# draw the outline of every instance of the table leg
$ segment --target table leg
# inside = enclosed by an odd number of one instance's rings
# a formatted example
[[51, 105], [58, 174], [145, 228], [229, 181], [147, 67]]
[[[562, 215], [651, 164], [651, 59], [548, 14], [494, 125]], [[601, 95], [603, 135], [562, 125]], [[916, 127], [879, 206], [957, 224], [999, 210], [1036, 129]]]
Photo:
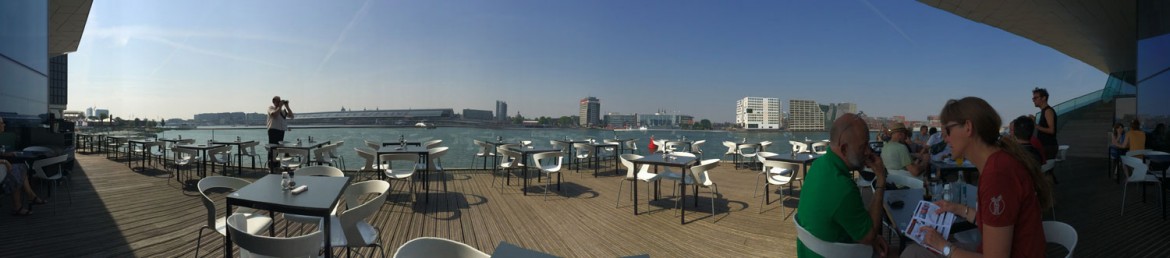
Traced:
[[680, 224], [685, 224], [685, 202], [686, 190], [687, 186], [685, 184], [685, 179], [686, 175], [684, 174], [682, 175], [682, 179], [680, 182], [679, 181], [681, 194], [679, 198], [681, 198], [680, 201], [681, 205], [679, 205], [680, 211]]
[[[636, 185], [638, 180], [634, 180], [630, 182], [633, 189], [632, 191], [634, 196], [634, 215], [638, 215], [638, 193]], [[634, 166], [637, 167], [637, 165]]]
[[324, 219], [324, 228], [325, 237], [324, 242], [325, 257], [332, 257], [331, 233], [331, 216], [325, 214]]

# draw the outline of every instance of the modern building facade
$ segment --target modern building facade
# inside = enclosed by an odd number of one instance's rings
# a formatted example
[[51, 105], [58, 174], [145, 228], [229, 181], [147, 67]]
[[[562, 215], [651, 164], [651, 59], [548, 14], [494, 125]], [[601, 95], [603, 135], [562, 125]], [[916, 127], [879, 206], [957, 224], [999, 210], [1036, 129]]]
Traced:
[[780, 129], [782, 124], [782, 105], [779, 98], [757, 97], [746, 97], [736, 101], [736, 124], [745, 129]]
[[464, 109], [463, 110], [462, 116], [464, 119], [485, 120], [492, 120], [493, 118], [492, 111], [488, 110]]
[[495, 106], [495, 119], [498, 121], [504, 122], [508, 121], [507, 114], [507, 103], [503, 101], [497, 100]]
[[791, 131], [824, 131], [825, 127], [824, 112], [816, 102], [812, 100], [799, 100], [793, 99], [789, 101], [789, 116], [787, 129]]
[[50, 58], [49, 75], [49, 112], [55, 114], [62, 114], [68, 103], [68, 55], [62, 55]]
[[586, 127], [591, 126], [600, 125], [600, 100], [594, 97], [590, 96], [582, 99], [579, 102], [579, 115], [580, 119], [578, 123], [580, 126], [584, 126]]
[[607, 127], [612, 128], [636, 128], [640, 126], [637, 119], [637, 114], [626, 114], [614, 113], [612, 112], [605, 115], [605, 120]]

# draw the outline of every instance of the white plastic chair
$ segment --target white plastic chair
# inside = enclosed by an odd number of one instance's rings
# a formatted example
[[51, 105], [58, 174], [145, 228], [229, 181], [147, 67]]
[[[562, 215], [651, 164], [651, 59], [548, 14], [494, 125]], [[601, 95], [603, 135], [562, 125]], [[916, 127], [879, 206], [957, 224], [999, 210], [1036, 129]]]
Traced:
[[[701, 186], [703, 188], [713, 189], [712, 196], [710, 197], [711, 213], [713, 217], [715, 214], [715, 209], [714, 200], [720, 195], [718, 189], [717, 185], [710, 177], [709, 171], [719, 165], [719, 159], [710, 159], [701, 161], [699, 165], [690, 167], [691, 176], [683, 178], [682, 183], [683, 187], [687, 187], [691, 185]], [[685, 196], [680, 196], [676, 202], [676, 207], [680, 207], [681, 203], [685, 198]], [[697, 199], [698, 192], [695, 193]], [[679, 213], [683, 212], [682, 208]]]
[[[508, 149], [508, 145], [502, 145], [497, 147], [497, 151], [502, 157], [498, 165], [503, 171], [505, 175], [506, 179], [505, 184], [510, 183], [510, 177], [511, 175], [510, 170], [517, 169], [524, 169], [526, 165], [521, 163], [521, 154], [517, 152]], [[498, 176], [493, 178], [492, 186], [494, 186], [495, 180], [497, 180]], [[503, 187], [501, 184], [501, 192]]]
[[251, 161], [251, 166], [254, 170], [256, 167], [256, 158], [260, 156], [255, 148], [261, 143], [257, 141], [253, 141], [248, 143], [244, 143], [240, 145], [240, 155], [241, 157], [245, 156], [250, 157]]
[[[595, 154], [592, 145], [585, 143], [574, 143], [573, 147], [575, 150], [576, 154], [574, 158], [576, 159], [574, 163], [578, 165], [576, 167], [577, 171], [579, 171], [581, 160], [590, 161]], [[595, 166], [597, 164], [592, 164]]]
[[[207, 217], [206, 224], [199, 229], [196, 251], [196, 257], [199, 257], [198, 253], [201, 245], [202, 236], [205, 229], [210, 229], [224, 237], [227, 231], [226, 217], [218, 217], [215, 202], [208, 196], [206, 192], [211, 189], [222, 188], [237, 190], [251, 183], [251, 182], [238, 178], [219, 176], [211, 176], [200, 180], [197, 185], [201, 197], [202, 202], [207, 212]], [[232, 215], [240, 215], [246, 217], [246, 229], [242, 231], [252, 234], [255, 234], [264, 230], [271, 226], [272, 219], [267, 216], [256, 214], [254, 209], [243, 207], [238, 207]]]
[[[448, 151], [450, 147], [435, 147], [428, 149], [428, 160], [425, 160], [421, 163], [417, 163], [415, 169], [417, 171], [423, 171], [438, 172], [440, 176], [439, 180], [443, 183], [444, 192], [447, 192], [446, 173], [441, 164], [441, 159]], [[437, 142], [431, 146], [437, 145]], [[429, 175], [425, 175], [423, 176], [429, 177]]]
[[421, 143], [421, 145], [428, 149], [432, 149], [436, 147], [440, 144], [441, 144], [443, 140], [441, 139], [434, 139], [436, 140], [432, 140]]
[[492, 145], [486, 142], [478, 140], [473, 140], [473, 143], [478, 147], [478, 151], [473, 155], [472, 169], [474, 169], [475, 159], [483, 158], [483, 169], [487, 169], [487, 161], [489, 157], [494, 157], [497, 155]]
[[838, 243], [826, 241], [819, 238], [809, 232], [799, 224], [797, 220], [799, 213], [797, 216], [793, 216], [793, 222], [795, 226], [799, 240], [806, 247], [816, 253], [824, 257], [873, 257], [873, 248], [868, 245], [852, 243]]
[[[632, 160], [644, 158], [643, 156], [635, 154], [622, 154], [619, 158], [622, 165], [627, 168], [627, 173], [625, 178], [621, 181], [619, 183], [617, 198], [615, 201], [615, 208], [620, 206], [621, 193], [625, 181], [630, 181], [639, 180], [647, 183], [647, 192], [649, 192], [649, 184], [660, 179], [663, 174], [658, 174], [649, 172], [650, 164], [643, 164], [635, 170]], [[633, 201], [637, 202], [636, 196], [632, 196]], [[637, 187], [635, 182], [631, 182], [633, 187]]]
[[[275, 156], [280, 162], [282, 168], [294, 170], [306, 165], [309, 160], [309, 153], [307, 149], [295, 148], [276, 148], [272, 150]], [[288, 157], [283, 157], [283, 154], [287, 154]]]
[[754, 162], [756, 161], [756, 157], [758, 153], [760, 146], [759, 144], [740, 144], [737, 149], [737, 154], [744, 158], [744, 160], [749, 163], [749, 167], [754, 168]]
[[181, 181], [180, 175], [183, 167], [190, 167], [196, 165], [199, 159], [199, 151], [191, 149], [175, 147], [172, 147], [171, 151], [175, 157], [174, 161], [173, 161], [175, 169], [175, 177]]
[[[375, 164], [376, 157], [375, 156], [376, 150], [372, 149], [368, 147], [363, 146], [361, 147], [355, 147], [354, 149], [358, 156], [364, 159], [364, 164], [358, 171], [359, 174], [363, 172], [381, 173], [385, 170], [390, 169], [389, 165], [383, 164]], [[418, 156], [413, 156], [416, 161]]]
[[794, 153], [798, 153], [811, 152], [808, 145], [803, 142], [793, 141], [790, 140], [789, 142], [792, 147], [792, 152]]
[[1055, 221], [1044, 221], [1043, 226], [1046, 240], [1050, 243], [1055, 243], [1065, 247], [1068, 251], [1067, 258], [1073, 257], [1074, 250], [1078, 241], [1078, 235], [1075, 229], [1066, 223]]
[[[755, 198], [757, 193], [758, 193], [760, 180], [769, 170], [765, 165], [757, 175], [755, 183], [755, 186], [753, 190], [753, 198]], [[766, 159], [768, 157], [779, 155], [779, 154], [771, 152], [759, 152], [756, 157], [762, 164]], [[780, 169], [776, 169], [775, 173], [779, 174], [781, 173], [786, 174], [791, 173], [783, 168], [778, 168]]]
[[690, 152], [692, 153], [696, 153], [699, 158], [703, 158], [703, 152], [700, 146], [706, 142], [706, 140], [700, 140], [692, 143], [690, 148]]
[[654, 145], [658, 146], [656, 152], [663, 153], [665, 153], [667, 148], [666, 144], [666, 140], [662, 139], [658, 139], [660, 140], [655, 140], [653, 141]]
[[[562, 191], [561, 186], [562, 177], [561, 170], [564, 158], [564, 154], [560, 152], [547, 152], [543, 153], [538, 153], [533, 155], [533, 159], [535, 160], [535, 166], [546, 176], [548, 180], [544, 190], [547, 194], [552, 183], [551, 175], [556, 173], [558, 177], [557, 182], [558, 188], [557, 186], [558, 191]], [[546, 200], [549, 195], [545, 195]]]
[[1059, 145], [1058, 148], [1057, 160], [1062, 162], [1066, 160], [1066, 156], [1067, 152], [1070, 147], [1069, 145]]
[[232, 242], [239, 246], [241, 250], [240, 257], [317, 257], [320, 250], [320, 245], [324, 240], [324, 236], [323, 232], [319, 230], [309, 234], [293, 237], [284, 238], [282, 237], [271, 237], [254, 234], [251, 219], [242, 214], [235, 214], [228, 217], [227, 222], [229, 233], [232, 237]]
[[829, 144], [829, 142], [820, 141], [812, 144], [810, 148], [810, 151], [817, 154], [822, 155], [826, 154], [828, 150]]
[[[772, 185], [781, 186], [788, 185], [791, 189], [792, 177], [793, 173], [799, 169], [797, 165], [789, 163], [764, 159], [760, 158], [763, 168], [760, 175], [766, 175], [766, 181], [764, 185], [764, 197], [761, 201], [759, 214], [764, 212], [763, 208], [770, 202], [769, 198], [771, 193], [769, 187]], [[783, 203], [785, 194], [781, 189], [779, 202], [780, 204], [781, 210], [783, 210]]]
[[[330, 219], [331, 227], [331, 242], [333, 247], [346, 247], [347, 256], [348, 258], [351, 248], [360, 247], [377, 247], [381, 255], [385, 253], [378, 241], [379, 230], [370, 224], [366, 220], [379, 210], [386, 199], [389, 188], [389, 183], [378, 180], [369, 180], [347, 186], [344, 196], [347, 209], [340, 211]], [[359, 198], [372, 194], [377, 195], [361, 203]]]
[[414, 189], [415, 185], [414, 175], [417, 170], [417, 165], [412, 164], [418, 161], [418, 156], [413, 154], [383, 154], [379, 156], [382, 161], [393, 162], [395, 161], [412, 163], [411, 165], [402, 167], [408, 167], [411, 169], [394, 169], [388, 165], [382, 172], [388, 179], [395, 180], [409, 180], [409, 182], [403, 182], [408, 183], [409, 196], [412, 202], [414, 201], [415, 193]]
[[736, 156], [736, 143], [731, 141], [724, 141], [723, 140], [722, 145], [728, 148], [728, 149], [723, 156], [725, 157], [728, 155], [733, 155], [733, 159], [735, 154]]
[[629, 140], [624, 142], [626, 145], [625, 150], [630, 152], [636, 154], [638, 149], [637, 145], [636, 140]]
[[370, 140], [364, 140], [365, 144], [370, 148], [376, 150], [382, 147], [382, 142], [378, 141]]
[[[34, 161], [30, 168], [34, 172], [32, 176], [35, 178], [42, 180], [50, 181], [52, 182], [46, 185], [49, 190], [50, 197], [52, 192], [51, 188], [61, 180], [67, 178], [64, 174], [62, 167], [63, 165], [58, 165], [64, 162], [68, 159], [69, 155], [61, 155], [47, 158]], [[45, 171], [47, 166], [56, 165], [57, 170], [55, 174], [50, 175]], [[70, 204], [71, 202], [71, 190], [69, 194]], [[14, 189], [14, 191], [19, 191], [19, 189]], [[70, 189], [73, 187], [70, 183]]]
[[214, 173], [216, 165], [223, 165], [223, 170], [222, 174], [227, 175], [228, 166], [232, 163], [233, 156], [231, 152], [232, 146], [228, 145], [224, 145], [207, 150], [209, 160], [212, 162], [211, 168], [211, 172]]
[[432, 237], [420, 237], [411, 240], [399, 247], [393, 257], [396, 258], [489, 258], [489, 255], [466, 244], [455, 241], [442, 238]]
[[[1131, 174], [1126, 178], [1126, 183], [1123, 187], [1123, 194], [1121, 215], [1124, 216], [1125, 201], [1128, 190], [1128, 185], [1134, 183], [1153, 183], [1158, 185], [1157, 189], [1161, 189], [1161, 181], [1156, 176], [1148, 174], [1148, 166], [1139, 159], [1131, 156], [1121, 156], [1122, 163], [1131, 169]], [[1164, 203], [1161, 198], [1162, 194], [1159, 194], [1159, 203]]]
[[768, 147], [774, 143], [771, 141], [762, 141], [758, 144], [760, 145], [759, 151], [762, 152], [766, 152]]

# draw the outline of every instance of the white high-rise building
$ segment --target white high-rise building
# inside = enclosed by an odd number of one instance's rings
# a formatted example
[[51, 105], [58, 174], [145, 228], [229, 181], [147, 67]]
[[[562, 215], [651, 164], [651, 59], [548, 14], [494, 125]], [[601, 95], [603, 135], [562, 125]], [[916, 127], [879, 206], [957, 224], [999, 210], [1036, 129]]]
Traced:
[[790, 112], [789, 116], [787, 129], [791, 131], [825, 131], [825, 121], [824, 112], [816, 102], [812, 100], [801, 100], [791, 99], [789, 103]]
[[743, 128], [748, 129], [780, 129], [782, 122], [782, 108], [779, 98], [753, 97], [746, 97], [736, 102], [736, 123]]
[[847, 103], [839, 103], [837, 104], [838, 116], [848, 113], [857, 114], [858, 112], [857, 104], [855, 103], [851, 103], [845, 102]]

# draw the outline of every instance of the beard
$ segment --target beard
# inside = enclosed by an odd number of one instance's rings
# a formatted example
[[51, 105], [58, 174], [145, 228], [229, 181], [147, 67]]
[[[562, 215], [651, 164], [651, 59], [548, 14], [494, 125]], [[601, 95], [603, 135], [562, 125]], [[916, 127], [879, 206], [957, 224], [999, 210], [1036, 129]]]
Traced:
[[865, 155], [860, 152], [855, 152], [849, 154], [847, 158], [847, 165], [849, 169], [854, 170], [863, 170], [865, 166]]

